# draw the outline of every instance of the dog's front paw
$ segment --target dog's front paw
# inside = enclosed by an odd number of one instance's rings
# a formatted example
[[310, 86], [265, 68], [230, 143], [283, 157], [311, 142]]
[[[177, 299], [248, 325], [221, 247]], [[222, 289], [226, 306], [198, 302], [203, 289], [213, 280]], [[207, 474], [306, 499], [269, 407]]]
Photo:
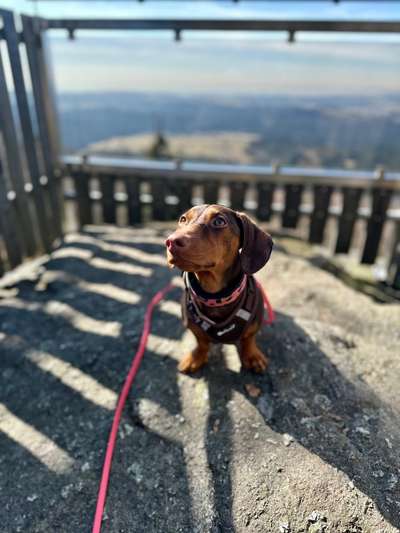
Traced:
[[206, 364], [208, 360], [208, 356], [202, 357], [196, 356], [191, 352], [182, 358], [178, 366], [178, 371], [185, 373], [194, 373]]
[[267, 368], [269, 364], [269, 359], [258, 349], [254, 350], [247, 352], [241, 354], [241, 358], [242, 364], [245, 369], [252, 370], [257, 373], [263, 373]]

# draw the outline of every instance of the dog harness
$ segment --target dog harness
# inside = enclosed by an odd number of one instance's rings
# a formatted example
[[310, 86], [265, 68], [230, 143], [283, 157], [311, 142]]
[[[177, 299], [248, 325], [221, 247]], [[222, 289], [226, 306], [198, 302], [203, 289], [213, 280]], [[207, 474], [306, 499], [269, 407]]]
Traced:
[[[185, 288], [182, 300], [182, 315], [183, 323], [187, 328], [189, 320], [199, 326], [210, 338], [212, 343], [233, 343], [237, 342], [247, 327], [257, 319], [262, 320], [263, 314], [263, 304], [262, 295], [258, 288], [254, 277], [244, 274], [232, 289], [222, 291], [216, 295], [209, 295], [203, 291], [192, 273], [184, 272], [183, 277]], [[232, 309], [228, 317], [218, 323], [206, 316], [204, 309], [206, 307], [215, 308], [228, 306]]]

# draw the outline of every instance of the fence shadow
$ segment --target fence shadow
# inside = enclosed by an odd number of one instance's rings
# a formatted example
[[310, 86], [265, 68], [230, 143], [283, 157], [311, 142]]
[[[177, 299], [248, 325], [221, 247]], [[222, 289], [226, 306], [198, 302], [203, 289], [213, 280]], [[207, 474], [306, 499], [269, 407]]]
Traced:
[[[400, 525], [399, 510], [396, 504], [399, 492], [396, 486], [396, 473], [400, 466], [400, 461], [397, 453], [398, 443], [392, 439], [388, 446], [388, 428], [384, 426], [389, 418], [392, 427], [399, 426], [400, 416], [384, 403], [362, 382], [355, 384], [344, 377], [326, 355], [292, 317], [279, 312], [274, 326], [264, 329], [259, 343], [272, 354], [272, 362], [268, 374], [261, 376], [255, 376], [243, 371], [238, 374], [227, 369], [222, 356], [200, 373], [208, 382], [210, 402], [210, 412], [206, 437], [206, 445], [212, 473], [218, 524], [222, 530], [233, 531], [232, 500], [232, 474], [226, 467], [233, 459], [232, 424], [228, 407], [233, 391], [245, 396], [260, 412], [268, 426], [276, 433], [289, 435], [305, 449], [318, 456], [326, 463], [345, 473], [349, 478], [376, 506], [385, 518], [397, 529]], [[262, 391], [259, 399], [249, 398], [244, 385], [251, 383]], [[223, 430], [216, 433], [212, 430], [217, 418], [223, 421]]]
[[[16, 284], [17, 296], [0, 304], [1, 357], [0, 366], [0, 472], [3, 488], [0, 492], [2, 523], [5, 531], [87, 531], [94, 509], [101, 464], [112, 416], [112, 400], [120, 389], [140, 334], [145, 307], [151, 295], [166, 284], [172, 274], [160, 263], [147, 264], [152, 270], [151, 276], [114, 270], [123, 264], [140, 265], [140, 261], [91, 244], [91, 259], [106, 259], [110, 264], [99, 261], [96, 267], [78, 254], [50, 259], [39, 279]], [[216, 348], [208, 366], [188, 381], [204, 379], [208, 388], [208, 411], [203, 438], [207, 463], [210, 472], [213, 518], [210, 531], [235, 531], [237, 525], [233, 510], [235, 439], [246, 440], [247, 436], [236, 432], [230, 403], [235, 393], [260, 411], [270, 429], [279, 434], [288, 433], [305, 449], [346, 474], [375, 504], [385, 518], [399, 528], [396, 487], [392, 475], [400, 466], [396, 452], [400, 443], [393, 441], [388, 448], [385, 416], [390, 417], [393, 425], [399, 425], [400, 418], [361, 382], [349, 381], [332, 363], [329, 358], [291, 316], [278, 312], [276, 324], [260, 333], [260, 344], [272, 355], [269, 373], [261, 377], [230, 370]], [[188, 471], [190, 467], [181, 435], [186, 429], [179, 423], [184, 409], [173, 350], [180, 350], [183, 329], [178, 315], [159, 310], [155, 319], [153, 333], [168, 350], [149, 347], [123, 418], [104, 523], [104, 531], [196, 531]], [[109, 285], [137, 294], [139, 299], [133, 304], [107, 292], [97, 293], [95, 288], [102, 285]], [[154, 255], [163, 254], [162, 244], [129, 242], [123, 245]], [[244, 386], [250, 382], [261, 390], [261, 398], [249, 398]], [[89, 244], [74, 242], [63, 246], [87, 251]], [[40, 281], [49, 273], [56, 276], [40, 287]], [[177, 290], [168, 297], [176, 304], [180, 297]], [[13, 427], [5, 426], [4, 420], [12, 415]], [[147, 419], [139, 408], [139, 404], [148, 408]], [[116, 330], [109, 327], [109, 323], [120, 325]], [[262, 449], [262, 442], [257, 442], [257, 450]]]

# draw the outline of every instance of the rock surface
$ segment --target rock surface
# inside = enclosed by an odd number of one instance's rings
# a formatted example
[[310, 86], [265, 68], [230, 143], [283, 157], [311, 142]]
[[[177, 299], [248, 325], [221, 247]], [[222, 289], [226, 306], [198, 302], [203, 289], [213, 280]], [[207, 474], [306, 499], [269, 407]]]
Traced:
[[[260, 345], [272, 360], [268, 373], [262, 377], [241, 371], [234, 346], [214, 347], [209, 366], [191, 378], [177, 373], [176, 362], [192, 341], [179, 319], [179, 287], [173, 290], [155, 313], [147, 352], [123, 415], [103, 523], [103, 533], [162, 532], [281, 532], [392, 533], [400, 528], [400, 401], [399, 397], [400, 357], [400, 304], [377, 304], [307, 261], [293, 255], [278, 244], [269, 264], [258, 276], [265, 287], [278, 315], [275, 323], [260, 333]], [[140, 337], [145, 308], [152, 295], [176, 274], [165, 267], [162, 230], [97, 227], [83, 233], [70, 235], [43, 265], [24, 269], [23, 279], [1, 285], [0, 301], [0, 532], [90, 532], [105, 447], [112, 419], [113, 408]]]

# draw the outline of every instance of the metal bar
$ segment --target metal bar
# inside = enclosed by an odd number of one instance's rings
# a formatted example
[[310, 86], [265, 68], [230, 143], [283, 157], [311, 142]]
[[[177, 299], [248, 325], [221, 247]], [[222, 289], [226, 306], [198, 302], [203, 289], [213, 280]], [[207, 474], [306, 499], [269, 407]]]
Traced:
[[300, 210], [301, 198], [303, 190], [303, 185], [298, 185], [286, 184], [285, 187], [285, 209], [282, 215], [282, 226], [286, 228], [296, 228], [297, 226], [300, 214]]
[[314, 197], [314, 206], [309, 229], [309, 242], [319, 244], [323, 242], [325, 229], [328, 216], [328, 212], [330, 200], [333, 189], [332, 187], [320, 186], [315, 186], [313, 191]]
[[37, 251], [36, 241], [33, 229], [33, 224], [30, 216], [29, 201], [25, 191], [20, 149], [9, 96], [2, 59], [0, 54], [0, 131], [3, 135], [9, 174], [14, 189], [16, 194], [15, 204], [19, 219], [25, 252], [29, 256], [33, 256]]
[[372, 192], [373, 203], [372, 208], [372, 212], [367, 225], [367, 236], [362, 256], [361, 262], [365, 264], [373, 264], [376, 258], [384, 225], [386, 218], [386, 213], [391, 199], [392, 191], [375, 188]]
[[[246, 181], [250, 183], [266, 182], [278, 184], [286, 184], [329, 185], [346, 188], [357, 187], [370, 188], [377, 180], [376, 171], [349, 171], [345, 170], [335, 171], [316, 169], [305, 169], [293, 167], [281, 167], [277, 175], [272, 167], [249, 165], [230, 165], [183, 162], [178, 166], [172, 161], [159, 162], [131, 160], [124, 158], [111, 158], [96, 156], [91, 156], [84, 160], [81, 156], [64, 156], [62, 160], [64, 173], [81, 171], [84, 167], [88, 172], [99, 175], [106, 174], [118, 176], [130, 176], [140, 177], [145, 180], [150, 179], [168, 178], [174, 181], [185, 180], [203, 183], [209, 181], [216, 181], [220, 183], [236, 181]], [[380, 188], [386, 188], [400, 191], [400, 173], [387, 173], [383, 182], [379, 182]]]
[[47, 19], [41, 21], [41, 29], [65, 29], [69, 31], [82, 30], [149, 30], [194, 31], [241, 31], [318, 32], [385, 33], [400, 33], [400, 21], [376, 21], [354, 20], [350, 21], [336, 20], [243, 20], [184, 19]]
[[2, 169], [1, 160], [0, 162], [0, 233], [3, 237], [5, 247], [7, 254], [9, 266], [13, 268], [22, 262], [22, 254], [19, 245], [19, 241], [18, 234], [16, 230], [17, 226], [17, 222], [15, 218], [15, 212], [10, 202], [7, 197], [5, 178]]
[[275, 187], [274, 183], [270, 183], [259, 182], [257, 185], [257, 210], [256, 215], [259, 221], [269, 221], [271, 217], [272, 213], [272, 204]]
[[45, 171], [47, 176], [53, 216], [53, 222], [55, 226], [55, 232], [57, 236], [62, 236], [62, 209], [60, 189], [60, 184], [55, 176], [55, 166], [59, 155], [54, 153], [56, 143], [52, 138], [54, 113], [51, 110], [52, 106], [51, 103], [52, 99], [49, 90], [49, 78], [44, 58], [43, 45], [41, 35], [35, 32], [34, 21], [31, 17], [22, 16], [23, 33], [28, 59], [35, 105], [39, 128], [39, 132], [42, 148]]
[[4, 28], [4, 36], [7, 44], [14, 84], [15, 92], [21, 124], [23, 139], [32, 186], [33, 199], [36, 210], [36, 215], [38, 220], [39, 234], [46, 252], [51, 251], [51, 242], [50, 233], [52, 233], [53, 224], [47, 222], [45, 199], [44, 198], [44, 189], [40, 182], [40, 172], [37, 154], [35, 147], [36, 141], [34, 136], [28, 101], [26, 88], [23, 74], [19, 49], [19, 42], [18, 35], [16, 31], [14, 18], [12, 12], [2, 12]]

